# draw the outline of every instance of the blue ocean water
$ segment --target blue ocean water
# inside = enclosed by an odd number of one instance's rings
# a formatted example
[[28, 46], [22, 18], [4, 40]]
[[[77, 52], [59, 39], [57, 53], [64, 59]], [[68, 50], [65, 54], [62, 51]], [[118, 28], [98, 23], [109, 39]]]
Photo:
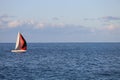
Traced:
[[12, 53], [11, 50], [14, 49], [15, 45], [16, 44], [8, 43], [0, 43], [0, 80], [120, 80], [120, 43], [28, 43], [28, 51], [25, 53]]

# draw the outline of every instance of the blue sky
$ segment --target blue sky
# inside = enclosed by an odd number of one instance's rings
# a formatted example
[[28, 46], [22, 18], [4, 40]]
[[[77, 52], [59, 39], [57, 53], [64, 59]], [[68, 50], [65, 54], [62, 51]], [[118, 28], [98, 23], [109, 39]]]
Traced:
[[0, 42], [14, 42], [16, 41], [17, 31], [21, 32], [28, 42], [120, 42], [120, 35], [119, 37], [120, 31], [120, 0], [0, 0]]

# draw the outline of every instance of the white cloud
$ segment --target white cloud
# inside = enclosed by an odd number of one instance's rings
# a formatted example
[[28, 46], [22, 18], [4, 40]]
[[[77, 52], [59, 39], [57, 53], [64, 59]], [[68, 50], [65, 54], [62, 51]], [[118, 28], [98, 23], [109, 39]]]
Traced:
[[[52, 28], [53, 29], [54, 28], [58, 29], [62, 28], [67, 30], [65, 31], [69, 31], [69, 29], [72, 33], [72, 31], [75, 32], [75, 31], [80, 32], [87, 33], [91, 32], [92, 33], [96, 33], [98, 31], [102, 31], [100, 32], [107, 31], [112, 31], [120, 28], [117, 27], [119, 26], [113, 23], [113, 24], [108, 23], [110, 24], [108, 24], [103, 26], [99, 24], [99, 27], [90, 27], [92, 28], [88, 27], [87, 27], [75, 24], [67, 24], [60, 22], [52, 23], [48, 23], [40, 21], [36, 21], [32, 19], [20, 20], [14, 20], [10, 19], [8, 20], [6, 19], [10, 16], [4, 15], [4, 16], [0, 16], [0, 28], [5, 28], [3, 29], [8, 28], [12, 28], [23, 27], [27, 27], [33, 29], [40, 29], [47, 28], [45, 29], [50, 28], [48, 29]], [[102, 19], [106, 18], [104, 19], [108, 18], [106, 19], [114, 19], [115, 20], [120, 18], [115, 17], [117, 18], [111, 17], [105, 17]]]
[[107, 25], [107, 30], [111, 30], [110, 31], [115, 29], [116, 27], [116, 26], [112, 24], [108, 26]]
[[9, 22], [8, 23], [8, 27], [12, 28], [20, 26], [22, 23], [19, 21], [11, 21]]
[[[15, 20], [14, 18], [14, 21], [12, 17], [14, 16], [2, 15], [0, 17], [0, 28], [5, 28], [3, 29], [8, 28], [14, 28], [21, 27], [25, 26], [30, 27], [37, 29], [40, 29], [46, 27], [64, 27], [65, 26], [64, 23], [48, 23], [41, 21], [37, 21], [30, 19], [23, 20], [25, 19], [21, 20], [23, 19], [17, 19]], [[60, 18], [55, 17], [52, 19], [57, 20]]]
[[65, 27], [67, 25], [63, 23], [52, 23], [48, 25], [52, 26], [50, 27]]
[[40, 28], [40, 29], [45, 27], [45, 24], [43, 23], [38, 23], [34, 26], [36, 26], [36, 28]]
[[110, 31], [110, 32], [118, 30], [120, 30], [119, 26], [115, 24], [109, 24], [102, 26], [96, 29], [102, 32], [105, 32], [103, 31], [108, 32]]
[[[67, 26], [68, 27], [68, 26], [73, 26], [74, 28], [75, 24], [66, 24], [61, 22], [55, 22], [55, 23], [46, 23], [47, 22], [35, 21], [35, 20], [28, 19], [28, 20], [12, 20], [11, 18], [10, 20], [7, 20], [8, 18], [12, 16], [8, 16], [8, 15], [2, 15], [2, 16], [0, 16], [0, 27], [1, 25], [5, 25], [6, 26], [6, 29], [8, 27], [9, 28], [21, 27], [26, 25], [26, 26], [32, 26], [33, 28], [39, 28], [40, 29], [45, 27], [60, 27], [60, 28], [63, 28]], [[55, 17], [53, 18], [54, 20], [58, 20], [59, 18]], [[3, 19], [4, 18], [4, 19]], [[7, 21], [6, 21], [7, 20]]]

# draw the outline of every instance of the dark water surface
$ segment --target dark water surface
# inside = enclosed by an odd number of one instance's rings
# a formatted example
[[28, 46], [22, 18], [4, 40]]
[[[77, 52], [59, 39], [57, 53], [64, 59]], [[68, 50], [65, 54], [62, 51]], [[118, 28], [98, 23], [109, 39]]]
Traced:
[[20, 54], [18, 53], [12, 53], [11, 50], [14, 49], [15, 44], [9, 43], [0, 43], [0, 80], [120, 80], [120, 43], [29, 43], [28, 46], [28, 51], [25, 53]]

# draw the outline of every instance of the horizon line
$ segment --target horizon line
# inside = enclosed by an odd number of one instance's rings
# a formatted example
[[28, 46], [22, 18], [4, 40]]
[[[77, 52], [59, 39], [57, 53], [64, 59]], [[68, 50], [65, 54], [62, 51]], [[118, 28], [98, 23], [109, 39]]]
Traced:
[[[61, 42], [54, 42], [50, 41], [52, 42], [26, 42], [29, 43], [120, 43], [120, 42], [110, 41], [103, 41], [105, 42], [100, 41], [88, 42], [71, 42], [73, 41], [68, 42], [64, 41], [66, 42], [59, 41]], [[1, 43], [17, 43], [15, 42], [0, 42]]]

